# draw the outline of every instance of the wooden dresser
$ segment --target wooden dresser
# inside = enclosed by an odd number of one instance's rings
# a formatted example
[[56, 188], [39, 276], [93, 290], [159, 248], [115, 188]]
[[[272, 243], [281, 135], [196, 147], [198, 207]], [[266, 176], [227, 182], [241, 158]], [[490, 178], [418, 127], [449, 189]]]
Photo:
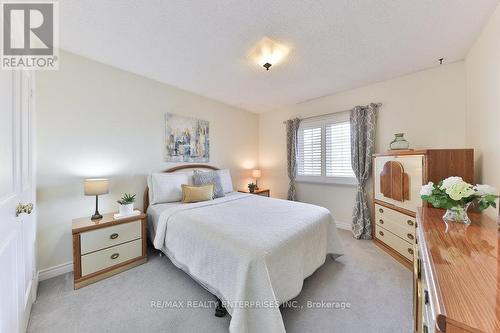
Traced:
[[117, 220], [113, 219], [113, 213], [104, 214], [102, 219], [92, 221], [89, 217], [74, 219], [72, 224], [73, 244], [74, 288], [77, 289], [141, 264], [147, 262], [147, 223], [146, 214], [142, 214]]
[[428, 149], [422, 150], [395, 151], [382, 154], [375, 154], [373, 158], [373, 186], [374, 190], [373, 223], [373, 236], [375, 243], [385, 250], [400, 262], [410, 268], [412, 265], [415, 240], [416, 214], [417, 207], [422, 206], [422, 201], [419, 194], [422, 185], [430, 181], [436, 183], [450, 176], [459, 176], [468, 182], [473, 183], [473, 149]]
[[417, 243], [415, 248], [414, 271], [414, 299], [415, 333], [431, 333], [436, 332], [451, 333], [478, 332], [487, 333], [500, 332], [500, 267], [498, 222], [483, 214], [469, 213], [473, 224], [467, 225], [452, 222], [445, 223], [442, 219], [445, 210], [424, 207], [419, 209], [417, 216]]

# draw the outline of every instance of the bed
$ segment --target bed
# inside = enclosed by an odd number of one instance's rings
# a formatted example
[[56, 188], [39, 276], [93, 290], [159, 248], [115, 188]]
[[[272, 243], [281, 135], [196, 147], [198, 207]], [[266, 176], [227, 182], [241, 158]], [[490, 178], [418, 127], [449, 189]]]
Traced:
[[[222, 197], [213, 200], [186, 204], [179, 202], [162, 203], [149, 206], [149, 192], [146, 188], [144, 207], [148, 214], [150, 237], [155, 248], [165, 253], [175, 265], [184, 271], [210, 292], [219, 298], [231, 315], [230, 332], [286, 332], [279, 308], [280, 304], [297, 296], [302, 288], [303, 280], [324, 264], [328, 255], [334, 258], [342, 254], [342, 247], [338, 237], [335, 223], [329, 211], [319, 206], [243, 193], [231, 192]], [[171, 168], [165, 172], [184, 172], [188, 169], [198, 168], [219, 170], [215, 167], [204, 165]]]

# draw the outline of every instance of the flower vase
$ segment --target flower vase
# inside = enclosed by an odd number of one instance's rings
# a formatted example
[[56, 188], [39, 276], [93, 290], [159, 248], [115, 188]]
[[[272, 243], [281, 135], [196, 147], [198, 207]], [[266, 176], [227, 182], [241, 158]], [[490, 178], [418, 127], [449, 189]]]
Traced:
[[467, 211], [472, 202], [469, 202], [463, 206], [459, 206], [451, 208], [452, 209], [447, 209], [444, 215], [443, 216], [443, 220], [447, 221], [458, 222], [465, 224], [470, 224], [471, 222], [467, 214]]

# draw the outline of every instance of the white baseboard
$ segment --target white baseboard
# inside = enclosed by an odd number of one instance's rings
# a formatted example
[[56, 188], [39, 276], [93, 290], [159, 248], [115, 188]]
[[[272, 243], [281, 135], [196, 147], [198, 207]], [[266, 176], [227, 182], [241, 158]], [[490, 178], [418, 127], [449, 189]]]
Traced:
[[20, 322], [21, 328], [22, 326], [21, 332], [27, 332], [29, 321], [30, 316], [33, 303], [36, 301], [38, 285], [38, 274], [34, 274], [33, 280], [30, 282], [32, 283], [27, 296], [27, 299], [25, 299], [26, 307], [25, 316], [23, 316], [21, 324]]
[[69, 272], [73, 271], [73, 263], [72, 261], [61, 264], [38, 271], [38, 281], [42, 281], [61, 275], [65, 274]]
[[351, 230], [351, 224], [350, 222], [336, 221], [335, 222], [338, 229], [349, 230]]

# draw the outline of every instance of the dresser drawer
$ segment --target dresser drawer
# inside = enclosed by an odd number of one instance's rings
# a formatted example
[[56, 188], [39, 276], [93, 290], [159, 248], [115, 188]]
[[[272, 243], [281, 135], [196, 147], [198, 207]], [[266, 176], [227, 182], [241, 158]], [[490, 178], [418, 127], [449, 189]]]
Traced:
[[81, 250], [82, 255], [99, 250], [120, 244], [133, 240], [141, 238], [141, 221], [140, 220], [132, 222], [116, 225], [92, 231], [84, 232], [80, 234]]
[[413, 245], [397, 236], [391, 232], [384, 228], [379, 225], [375, 225], [375, 237], [402, 255], [409, 260], [413, 262]]
[[135, 258], [142, 256], [142, 239], [132, 241], [109, 248], [84, 255], [81, 258], [81, 264], [82, 276], [85, 276]]
[[416, 235], [415, 230], [416, 230], [415, 225], [416, 225], [415, 218], [398, 212], [389, 208], [375, 204], [375, 223], [386, 229], [390, 231], [394, 234], [405, 240], [414, 244]]

